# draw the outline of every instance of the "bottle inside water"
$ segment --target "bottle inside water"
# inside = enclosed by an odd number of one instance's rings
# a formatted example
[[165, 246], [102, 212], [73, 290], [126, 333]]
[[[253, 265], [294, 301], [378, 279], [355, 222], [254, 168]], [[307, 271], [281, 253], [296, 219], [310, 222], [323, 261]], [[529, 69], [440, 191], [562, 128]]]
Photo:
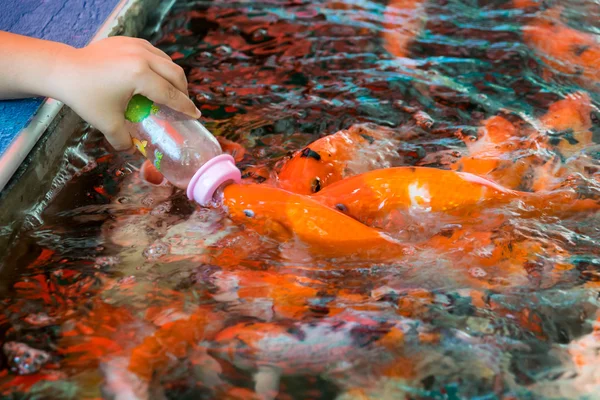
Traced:
[[174, 185], [187, 191], [188, 197], [202, 205], [208, 205], [212, 200], [214, 194], [219, 187], [229, 182], [240, 182], [241, 174], [232, 156], [223, 153], [219, 143], [211, 133], [198, 121], [182, 113], [173, 110], [163, 105], [157, 105], [142, 95], [135, 95], [129, 103], [125, 114], [126, 124], [136, 147], [154, 166], [169, 181]]

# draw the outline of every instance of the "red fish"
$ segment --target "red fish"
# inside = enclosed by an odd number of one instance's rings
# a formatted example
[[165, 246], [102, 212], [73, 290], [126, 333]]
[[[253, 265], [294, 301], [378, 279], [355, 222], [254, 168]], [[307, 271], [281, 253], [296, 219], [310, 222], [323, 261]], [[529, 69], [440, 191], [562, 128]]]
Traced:
[[147, 337], [137, 346], [132, 350], [128, 368], [140, 378], [148, 381], [156, 371], [162, 371], [174, 357], [182, 358], [199, 342], [209, 338], [221, 329], [224, 322], [223, 318], [214, 314], [211, 309], [204, 307], [199, 309], [187, 318], [179, 319], [163, 324], [157, 332]]
[[302, 194], [312, 194], [318, 192], [327, 186], [346, 177], [375, 169], [389, 167], [397, 164], [400, 158], [396, 149], [399, 142], [396, 134], [388, 128], [379, 127], [371, 124], [360, 124], [319, 139], [297, 153], [285, 163], [278, 175], [280, 187], [291, 192]]

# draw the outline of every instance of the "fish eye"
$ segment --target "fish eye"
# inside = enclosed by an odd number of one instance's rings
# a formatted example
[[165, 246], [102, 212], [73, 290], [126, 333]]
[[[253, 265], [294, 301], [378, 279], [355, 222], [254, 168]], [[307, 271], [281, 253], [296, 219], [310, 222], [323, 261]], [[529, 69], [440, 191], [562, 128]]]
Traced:
[[245, 215], [246, 216], [250, 218], [254, 217], [255, 215], [253, 211], [248, 209], [243, 211]]
[[312, 183], [311, 188], [312, 192], [315, 193], [319, 192], [321, 189], [321, 182], [320, 178], [316, 177]]

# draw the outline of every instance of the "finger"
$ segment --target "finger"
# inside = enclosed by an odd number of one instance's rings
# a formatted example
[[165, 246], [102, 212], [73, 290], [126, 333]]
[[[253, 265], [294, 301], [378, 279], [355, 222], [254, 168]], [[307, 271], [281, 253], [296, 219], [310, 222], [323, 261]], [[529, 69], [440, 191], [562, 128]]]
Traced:
[[164, 78], [179, 90], [189, 96], [187, 79], [182, 68], [170, 60], [168, 61], [158, 57], [152, 57], [149, 61], [150, 68], [156, 73]]
[[158, 171], [150, 161], [146, 160], [141, 167], [139, 172], [142, 179], [147, 182], [154, 185], [159, 185], [164, 184], [166, 180], [164, 176]]
[[165, 105], [175, 110], [188, 115], [193, 118], [199, 118], [201, 114], [194, 104], [185, 93], [182, 92], [166, 80], [154, 72], [149, 74], [148, 74], [142, 82], [138, 92], [156, 103]]
[[132, 139], [124, 123], [116, 126], [105, 132], [103, 132], [107, 140], [113, 148], [117, 151], [125, 151], [131, 149], [133, 145]]
[[154, 46], [149, 42], [146, 40], [140, 39], [141, 42], [145, 49], [146, 49], [152, 53], [166, 60], [171, 61], [172, 61], [171, 57], [164, 52], [158, 48]]

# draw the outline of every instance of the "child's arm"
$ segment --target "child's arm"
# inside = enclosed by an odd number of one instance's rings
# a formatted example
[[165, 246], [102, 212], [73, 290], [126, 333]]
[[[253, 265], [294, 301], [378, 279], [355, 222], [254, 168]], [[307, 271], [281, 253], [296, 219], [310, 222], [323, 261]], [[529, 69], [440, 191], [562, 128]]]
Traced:
[[165, 53], [143, 40], [125, 37], [112, 37], [99, 41], [79, 50], [63, 44], [31, 38], [0, 31], [0, 100], [38, 96], [50, 97], [64, 102], [88, 122], [105, 134], [108, 140], [115, 149], [124, 150], [131, 147], [131, 138], [125, 127], [124, 113], [128, 102], [134, 94], [142, 94], [155, 102], [198, 118], [200, 113], [188, 96], [187, 82], [183, 69], [174, 63]]

